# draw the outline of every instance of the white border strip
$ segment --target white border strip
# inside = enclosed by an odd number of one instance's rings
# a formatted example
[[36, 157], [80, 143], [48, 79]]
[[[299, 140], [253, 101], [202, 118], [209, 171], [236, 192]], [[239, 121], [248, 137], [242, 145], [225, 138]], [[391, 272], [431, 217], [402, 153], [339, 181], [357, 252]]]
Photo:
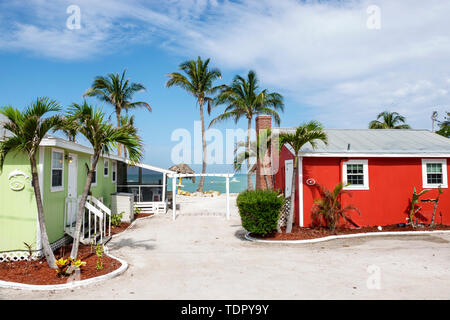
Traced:
[[255, 242], [267, 243], [290, 244], [301, 244], [322, 242], [336, 239], [351, 238], [363, 237], [372, 236], [395, 235], [416, 235], [427, 234], [446, 233], [450, 233], [450, 230], [438, 230], [434, 231], [401, 231], [381, 232], [359, 233], [342, 235], [330, 236], [320, 238], [301, 240], [264, 240], [255, 238], [250, 236], [250, 232], [245, 233], [245, 238], [250, 241]]
[[109, 257], [117, 260], [123, 264], [119, 268], [115, 270], [110, 273], [100, 276], [83, 280], [70, 282], [71, 283], [52, 285], [35, 285], [18, 283], [14, 282], [0, 281], [0, 288], [12, 289], [29, 290], [40, 290], [38, 291], [55, 290], [70, 289], [74, 288], [88, 285], [110, 279], [120, 275], [126, 271], [128, 267], [128, 263], [126, 261], [112, 255], [106, 254]]

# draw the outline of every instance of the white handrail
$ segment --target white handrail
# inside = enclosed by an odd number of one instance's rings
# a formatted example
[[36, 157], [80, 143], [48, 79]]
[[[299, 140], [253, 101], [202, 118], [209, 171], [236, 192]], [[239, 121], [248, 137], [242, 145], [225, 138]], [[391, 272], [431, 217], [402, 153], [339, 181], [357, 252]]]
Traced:
[[111, 210], [107, 207], [100, 201], [96, 198], [92, 196], [89, 196], [88, 199], [89, 200], [91, 201], [103, 211], [109, 215], [111, 215]]
[[88, 210], [92, 212], [98, 217], [101, 219], [103, 219], [103, 213], [98, 209], [90, 203], [88, 202], [86, 202], [85, 206]]

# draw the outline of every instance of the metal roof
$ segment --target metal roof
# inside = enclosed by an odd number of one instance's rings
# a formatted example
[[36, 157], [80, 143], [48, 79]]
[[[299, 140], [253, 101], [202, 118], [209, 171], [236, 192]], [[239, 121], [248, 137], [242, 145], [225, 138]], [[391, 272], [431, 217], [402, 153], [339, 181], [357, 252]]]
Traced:
[[3, 123], [8, 121], [8, 119], [2, 114], [0, 114], [0, 140], [5, 139], [3, 138], [11, 136], [11, 134], [8, 130], [4, 129], [3, 124]]
[[[328, 146], [319, 141], [315, 150], [308, 142], [301, 150], [301, 153], [344, 153], [348, 154], [357, 153], [387, 153], [410, 154], [448, 154], [450, 157], [450, 139], [444, 137], [426, 130], [402, 129], [324, 129], [328, 136]], [[274, 132], [293, 132], [296, 128], [276, 128]]]

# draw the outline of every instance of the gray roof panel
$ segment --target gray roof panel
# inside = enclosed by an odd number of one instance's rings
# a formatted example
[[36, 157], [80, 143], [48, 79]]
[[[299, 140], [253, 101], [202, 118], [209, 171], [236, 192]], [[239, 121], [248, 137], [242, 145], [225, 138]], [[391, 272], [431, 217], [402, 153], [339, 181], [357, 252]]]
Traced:
[[[450, 139], [444, 137], [426, 130], [398, 129], [324, 129], [328, 136], [328, 146], [320, 141], [314, 150], [310, 144], [305, 145], [300, 152], [317, 153], [412, 153], [450, 153]], [[274, 128], [274, 132], [278, 131], [285, 132], [292, 132], [295, 128]]]

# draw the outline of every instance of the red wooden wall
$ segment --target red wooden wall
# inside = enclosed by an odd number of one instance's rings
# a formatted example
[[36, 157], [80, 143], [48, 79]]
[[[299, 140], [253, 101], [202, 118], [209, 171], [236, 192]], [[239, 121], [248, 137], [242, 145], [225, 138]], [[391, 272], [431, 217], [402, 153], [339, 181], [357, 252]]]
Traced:
[[[409, 211], [409, 202], [412, 196], [413, 188], [416, 187], [417, 192], [422, 191], [422, 158], [363, 158], [368, 159], [369, 181], [369, 190], [355, 190], [349, 191], [350, 195], [344, 195], [342, 199], [343, 205], [354, 204], [361, 212], [361, 217], [356, 213], [351, 214], [354, 221], [361, 226], [373, 226], [406, 223]], [[309, 186], [305, 182], [308, 178], [312, 178], [318, 183], [329, 189], [334, 188], [338, 182], [342, 180], [342, 162], [350, 158], [303, 157], [303, 196], [304, 226], [311, 226], [311, 209], [313, 205], [313, 200], [319, 198], [317, 186]], [[450, 225], [450, 189], [443, 189], [436, 215], [436, 223], [440, 223]], [[276, 187], [283, 191], [285, 182], [284, 171], [284, 161], [294, 157], [290, 151], [283, 147], [280, 157], [279, 171], [276, 175]], [[430, 223], [434, 203], [422, 203], [421, 217], [423, 223]], [[299, 224], [298, 207], [298, 182], [296, 188], [295, 223]], [[423, 195], [420, 199], [433, 198], [437, 197], [437, 188]], [[450, 171], [450, 159], [447, 159], [447, 175]]]

